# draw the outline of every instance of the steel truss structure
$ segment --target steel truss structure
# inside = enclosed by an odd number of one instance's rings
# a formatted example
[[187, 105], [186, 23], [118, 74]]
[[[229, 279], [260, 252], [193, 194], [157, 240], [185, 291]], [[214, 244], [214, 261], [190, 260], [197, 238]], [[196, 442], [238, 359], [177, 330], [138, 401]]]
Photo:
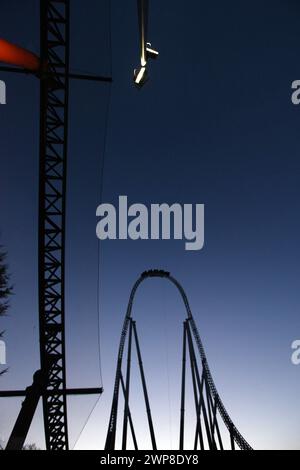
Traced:
[[[189, 359], [195, 408], [196, 424], [194, 443], [194, 450], [225, 450], [225, 439], [229, 437], [230, 446], [233, 451], [237, 447], [242, 450], [252, 450], [252, 448], [236, 428], [219, 396], [210, 371], [202, 342], [192, 314], [186, 294], [180, 283], [167, 272], [160, 270], [151, 270], [143, 273], [133, 286], [130, 296], [121, 336], [118, 354], [116, 373], [111, 412], [107, 434], [105, 450], [114, 450], [116, 445], [117, 422], [119, 403], [119, 393], [121, 388], [124, 396], [124, 412], [122, 436], [122, 450], [127, 449], [128, 422], [134, 446], [138, 450], [137, 437], [134, 428], [132, 416], [130, 409], [130, 384], [132, 345], [135, 341], [140, 372], [151, 441], [153, 450], [157, 450], [157, 445], [154, 430], [141, 353], [137, 332], [136, 323], [132, 318], [132, 309], [136, 292], [141, 283], [148, 278], [157, 277], [166, 279], [176, 286], [183, 300], [187, 316], [183, 324], [183, 340], [182, 363], [180, 423], [179, 442], [179, 450], [183, 450], [185, 442], [185, 411], [187, 362]], [[122, 367], [126, 344], [127, 344], [127, 365], [125, 382], [123, 378]], [[225, 436], [223, 428], [227, 430], [229, 436]], [[221, 420], [225, 426], [220, 427]]]
[[65, 353], [65, 302], [64, 281], [66, 179], [68, 131], [69, 60], [69, 28], [70, 18], [69, 1], [65, 0], [56, 1], [48, 0], [41, 2], [41, 61], [42, 67], [40, 85], [40, 171], [39, 208], [39, 304], [41, 368], [48, 371], [48, 379], [43, 398], [44, 421], [46, 444], [48, 449], [64, 450], [68, 448], [67, 409], [66, 396], [62, 391], [66, 388]]
[[[40, 40], [41, 44], [40, 61], [40, 69], [34, 73], [40, 82], [40, 155], [39, 190], [39, 319], [41, 369], [35, 373], [32, 386], [25, 390], [7, 391], [0, 392], [1, 397], [25, 396], [25, 399], [6, 448], [11, 451], [21, 449], [24, 443], [40, 398], [42, 396], [46, 446], [47, 450], [68, 450], [67, 395], [102, 394], [103, 387], [70, 389], [66, 389], [65, 320], [65, 247], [67, 175], [69, 79], [86, 80], [111, 83], [112, 79], [108, 77], [70, 73], [69, 66], [70, 24], [70, 0], [40, 0]], [[23, 74], [33, 73], [29, 70], [8, 66], [1, 66], [0, 70]]]

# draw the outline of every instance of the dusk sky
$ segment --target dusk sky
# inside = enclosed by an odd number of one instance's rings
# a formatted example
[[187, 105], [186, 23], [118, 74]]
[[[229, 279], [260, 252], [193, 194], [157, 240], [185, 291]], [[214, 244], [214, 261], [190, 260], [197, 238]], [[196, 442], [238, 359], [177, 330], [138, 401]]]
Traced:
[[[68, 405], [70, 448], [103, 450], [109, 418], [120, 334], [131, 288], [141, 272], [153, 268], [168, 269], [184, 286], [207, 354], [209, 365], [220, 395], [233, 421], [246, 440], [256, 449], [300, 449], [300, 367], [291, 363], [291, 343], [300, 337], [300, 218], [300, 108], [291, 103], [291, 83], [300, 78], [300, 4], [295, 0], [164, 1], [150, 0], [149, 40], [160, 53], [159, 59], [150, 66], [150, 80], [141, 91], [132, 84], [133, 69], [139, 65], [139, 51], [136, 0], [112, 1], [111, 29], [112, 49], [110, 54], [109, 27], [109, 0], [71, 0], [71, 71], [107, 75], [113, 75], [105, 155], [105, 127], [110, 85], [104, 83], [72, 82], [70, 90], [69, 162], [68, 171], [66, 292], [67, 379], [69, 387], [104, 386], [104, 392], [79, 439], [79, 434], [97, 397], [69, 398]], [[0, 73], [7, 86], [7, 104], [0, 107], [0, 243], [6, 247], [14, 292], [8, 317], [0, 320], [0, 330], [5, 329], [9, 372], [0, 379], [0, 389], [23, 389], [32, 383], [32, 375], [39, 367], [37, 270], [39, 122], [39, 82], [34, 76]], [[185, 310], [177, 291], [165, 280], [147, 280], [139, 289], [133, 313], [137, 323], [159, 448], [178, 448], [182, 333]], [[127, 195], [130, 203], [205, 204], [205, 247], [200, 251], [184, 251], [184, 240], [100, 241], [100, 260], [96, 232], [96, 208], [102, 202], [117, 204], [119, 195]], [[0, 37], [21, 45], [39, 54], [39, 2], [35, 0], [0, 0]], [[20, 408], [21, 399], [0, 398], [0, 440], [7, 441]], [[133, 385], [131, 406], [142, 448], [149, 445], [138, 380]], [[39, 408], [26, 441], [44, 447], [42, 414]], [[100, 261], [100, 327], [102, 378], [99, 370], [98, 343], [97, 272]], [[194, 431], [194, 423], [187, 427], [187, 436]], [[101, 185], [101, 169], [104, 161], [103, 189]]]

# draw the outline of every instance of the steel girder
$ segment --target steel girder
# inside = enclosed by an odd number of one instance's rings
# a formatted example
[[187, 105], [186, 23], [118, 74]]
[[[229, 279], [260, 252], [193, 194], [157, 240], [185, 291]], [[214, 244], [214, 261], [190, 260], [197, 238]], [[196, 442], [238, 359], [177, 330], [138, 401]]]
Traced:
[[50, 450], [68, 450], [67, 411], [66, 394], [62, 392], [66, 389], [65, 346], [65, 289], [64, 282], [65, 236], [66, 178], [67, 150], [69, 71], [69, 0], [40, 0], [41, 27], [40, 116], [40, 177], [39, 200], [39, 303], [41, 367], [48, 375], [46, 389], [43, 394], [43, 407], [46, 447]]

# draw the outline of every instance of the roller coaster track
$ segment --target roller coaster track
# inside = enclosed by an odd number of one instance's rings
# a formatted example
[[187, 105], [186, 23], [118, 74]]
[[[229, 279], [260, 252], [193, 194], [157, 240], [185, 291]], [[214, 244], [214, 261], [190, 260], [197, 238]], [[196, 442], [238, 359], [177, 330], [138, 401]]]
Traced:
[[112, 405], [106, 441], [106, 450], [111, 450], [115, 448], [118, 405], [120, 386], [123, 380], [122, 375], [122, 364], [126, 340], [132, 319], [132, 309], [136, 293], [140, 285], [147, 279], [155, 277], [166, 279], [174, 285], [178, 290], [181, 296], [186, 309], [187, 317], [186, 323], [189, 324], [199, 353], [202, 364], [202, 369], [209, 395], [209, 400], [215, 403], [215, 417], [217, 409], [223, 421], [230, 434], [232, 449], [235, 448], [234, 443], [242, 450], [253, 450], [249, 443], [245, 439], [238, 430], [231, 419], [221, 399], [220, 398], [209, 368], [204, 348], [196, 325], [192, 314], [186, 293], [180, 283], [172, 276], [167, 272], [159, 270], [151, 270], [143, 273], [135, 283], [131, 291], [127, 309], [122, 330], [118, 353], [116, 376], [114, 386]]

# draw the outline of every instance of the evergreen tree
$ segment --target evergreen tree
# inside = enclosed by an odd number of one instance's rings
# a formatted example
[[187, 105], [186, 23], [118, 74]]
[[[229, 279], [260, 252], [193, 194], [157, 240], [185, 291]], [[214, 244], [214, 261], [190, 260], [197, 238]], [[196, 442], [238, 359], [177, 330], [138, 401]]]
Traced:
[[[4, 251], [2, 246], [0, 246], [0, 317], [6, 315], [7, 311], [9, 307], [9, 298], [12, 294], [12, 287], [10, 286], [9, 279], [8, 268], [6, 262], [6, 252]], [[5, 331], [0, 331], [0, 340], [3, 336]], [[8, 369], [0, 371], [0, 375], [4, 374]]]

